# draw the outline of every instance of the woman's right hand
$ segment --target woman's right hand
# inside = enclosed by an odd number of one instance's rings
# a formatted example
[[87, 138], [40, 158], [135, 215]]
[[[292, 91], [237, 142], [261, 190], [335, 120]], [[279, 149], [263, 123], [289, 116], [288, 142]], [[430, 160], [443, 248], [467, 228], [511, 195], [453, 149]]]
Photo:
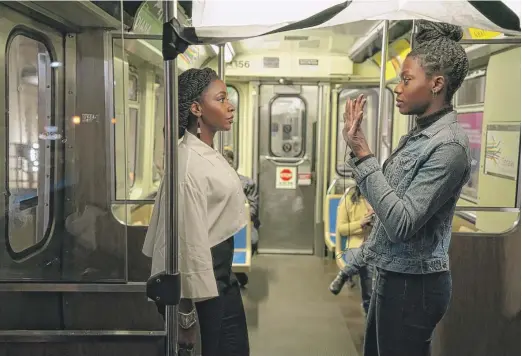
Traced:
[[362, 218], [360, 224], [362, 228], [369, 227], [370, 227], [373, 222], [373, 214], [369, 214], [371, 215], [367, 215]]

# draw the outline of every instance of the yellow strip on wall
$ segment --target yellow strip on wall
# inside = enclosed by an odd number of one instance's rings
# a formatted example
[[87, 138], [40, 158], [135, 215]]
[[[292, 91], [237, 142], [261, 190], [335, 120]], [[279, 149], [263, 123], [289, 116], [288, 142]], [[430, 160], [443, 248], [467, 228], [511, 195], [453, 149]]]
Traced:
[[500, 32], [488, 31], [480, 29], [474, 28], [470, 28], [468, 29], [471, 39], [490, 39], [495, 38], [501, 35], [501, 33]]
[[[400, 69], [406, 57], [411, 50], [409, 43], [406, 39], [401, 39], [396, 41], [389, 46], [388, 55], [390, 59], [386, 63], [386, 80], [390, 80], [397, 77], [400, 73]], [[377, 52], [372, 58], [375, 63], [379, 66], [381, 65], [381, 52]]]

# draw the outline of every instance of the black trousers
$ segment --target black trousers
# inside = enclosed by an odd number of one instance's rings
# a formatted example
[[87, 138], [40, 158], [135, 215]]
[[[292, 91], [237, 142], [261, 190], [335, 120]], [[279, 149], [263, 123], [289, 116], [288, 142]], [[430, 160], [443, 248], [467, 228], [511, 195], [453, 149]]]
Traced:
[[[219, 297], [195, 303], [200, 329], [202, 356], [249, 356], [249, 343], [246, 317], [238, 281], [232, 270], [234, 242], [232, 237], [211, 248], [214, 272], [219, 293]], [[157, 303], [159, 313], [165, 318], [165, 306]]]
[[380, 269], [375, 269], [377, 276], [369, 308], [364, 345], [364, 356], [430, 356], [430, 348], [433, 331], [444, 315], [450, 303], [452, 285], [450, 272], [443, 272], [420, 275], [406, 274], [391, 272]]
[[202, 356], [249, 356], [249, 345], [247, 325], [243, 304], [239, 287], [237, 284], [230, 288], [220, 297], [197, 303], [196, 304], [200, 326], [202, 349]]
[[[249, 356], [249, 343], [246, 318], [239, 287], [237, 284], [225, 291], [219, 297], [195, 303], [200, 330], [202, 356]], [[159, 312], [165, 319], [165, 306], [161, 304], [156, 303]]]

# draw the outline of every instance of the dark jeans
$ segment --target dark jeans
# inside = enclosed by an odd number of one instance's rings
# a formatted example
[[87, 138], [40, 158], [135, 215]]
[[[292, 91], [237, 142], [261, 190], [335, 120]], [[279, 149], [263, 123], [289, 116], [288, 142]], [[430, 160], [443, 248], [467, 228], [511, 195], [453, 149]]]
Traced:
[[[249, 356], [249, 343], [246, 318], [238, 281], [232, 270], [234, 243], [233, 236], [211, 248], [214, 272], [219, 293], [219, 297], [195, 303], [198, 316], [198, 320], [200, 329], [202, 356]], [[164, 317], [165, 307], [158, 305], [158, 310]]]
[[242, 300], [238, 284], [236, 284], [227, 290], [224, 294], [217, 298], [202, 302], [196, 304], [200, 326], [202, 350], [202, 356], [249, 356], [249, 344], [246, 319]]
[[360, 280], [361, 296], [363, 308], [367, 316], [369, 308], [372, 294], [373, 284], [373, 274], [374, 266], [366, 265], [360, 258], [356, 259], [360, 252], [360, 248], [351, 248], [346, 251], [346, 265], [342, 271], [346, 277], [351, 277], [359, 273]]
[[431, 340], [434, 329], [443, 317], [449, 305], [451, 296], [452, 284], [450, 272], [443, 272], [421, 275], [403, 274], [376, 269], [377, 277], [367, 320], [364, 348], [364, 356], [429, 356]]
[[[225, 290], [219, 297], [195, 303], [198, 317], [201, 339], [201, 346], [202, 356], [249, 356], [249, 344], [247, 326], [245, 314], [239, 286], [236, 284]], [[158, 310], [163, 317], [165, 317], [165, 306], [157, 304]]]
[[373, 266], [368, 265], [363, 267], [359, 269], [359, 274], [361, 293], [362, 304], [366, 315], [368, 315], [372, 294], [373, 284]]

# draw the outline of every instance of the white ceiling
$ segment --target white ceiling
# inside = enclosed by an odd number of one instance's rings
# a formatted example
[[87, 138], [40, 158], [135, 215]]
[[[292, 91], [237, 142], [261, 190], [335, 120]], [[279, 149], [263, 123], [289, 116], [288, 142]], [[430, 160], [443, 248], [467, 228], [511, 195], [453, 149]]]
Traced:
[[357, 39], [367, 34], [379, 21], [361, 21], [358, 22], [335, 26], [327, 28], [322, 28], [291, 31], [259, 37], [247, 39], [233, 43], [236, 53], [250, 53], [295, 52], [299, 53], [308, 52], [312, 52], [348, 54], [352, 46]]

